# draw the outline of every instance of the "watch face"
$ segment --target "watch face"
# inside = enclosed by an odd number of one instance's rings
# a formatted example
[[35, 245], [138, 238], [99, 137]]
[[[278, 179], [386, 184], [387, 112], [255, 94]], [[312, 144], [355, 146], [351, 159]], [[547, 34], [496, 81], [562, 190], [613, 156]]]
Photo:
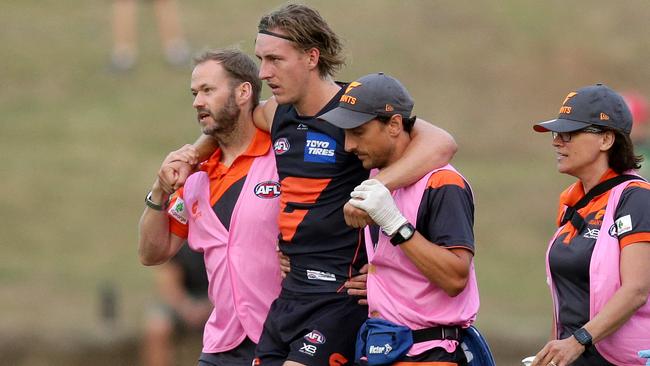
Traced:
[[413, 230], [411, 226], [409, 225], [404, 225], [400, 230], [400, 235], [405, 238], [409, 238], [413, 233]]
[[590, 345], [592, 340], [591, 336], [589, 334], [586, 330], [582, 329], [578, 329], [574, 334], [575, 337], [578, 342], [583, 345]]
[[414, 234], [415, 232], [415, 228], [408, 222], [401, 227], [400, 227], [393, 237], [390, 240], [393, 245], [398, 245], [410, 239]]

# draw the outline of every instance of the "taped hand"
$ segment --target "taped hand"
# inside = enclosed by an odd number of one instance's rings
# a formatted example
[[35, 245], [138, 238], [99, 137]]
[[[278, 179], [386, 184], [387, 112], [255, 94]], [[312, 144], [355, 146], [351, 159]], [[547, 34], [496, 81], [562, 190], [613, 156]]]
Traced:
[[351, 194], [352, 199], [348, 200], [351, 205], [367, 212], [374, 222], [380, 226], [387, 235], [392, 236], [408, 220], [404, 217], [396, 206], [390, 191], [379, 181], [375, 179], [371, 179], [363, 182], [358, 186], [354, 190]]

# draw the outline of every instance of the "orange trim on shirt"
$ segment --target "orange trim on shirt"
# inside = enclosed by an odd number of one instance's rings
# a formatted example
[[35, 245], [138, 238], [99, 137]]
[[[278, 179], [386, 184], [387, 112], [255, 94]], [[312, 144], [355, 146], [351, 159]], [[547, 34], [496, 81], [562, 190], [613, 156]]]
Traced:
[[454, 171], [446, 170], [441, 170], [432, 174], [429, 179], [427, 185], [428, 188], [439, 188], [445, 185], [455, 185], [460, 187], [464, 189], [466, 186], [465, 182], [461, 176]]
[[222, 153], [221, 149], [217, 149], [209, 159], [201, 165], [200, 170], [206, 171], [210, 180], [210, 205], [213, 206], [231, 186], [242, 178], [246, 176], [255, 158], [263, 155], [267, 153], [271, 145], [270, 135], [256, 128], [256, 132], [246, 151], [236, 158], [230, 166], [226, 166], [220, 162]]
[[[581, 198], [585, 196], [584, 188], [582, 182], [578, 181], [567, 188], [560, 196], [560, 202], [556, 222], [559, 227], [562, 218], [564, 214], [564, 205], [571, 206], [576, 204]], [[590, 213], [605, 207], [611, 191], [610, 190], [593, 199], [584, 207], [577, 212], [583, 217], [585, 217]], [[568, 245], [573, 238], [578, 234], [576, 230], [571, 222], [567, 222], [558, 236], [567, 233], [563, 243]], [[608, 179], [615, 177], [619, 175], [611, 169], [609, 169], [600, 177], [598, 184]]]
[[[236, 158], [229, 167], [221, 163], [222, 152], [219, 148], [211, 155], [209, 159], [199, 165], [199, 170], [207, 172], [210, 182], [210, 205], [213, 206], [232, 185], [247, 175], [250, 168], [256, 157], [265, 155], [271, 147], [271, 139], [268, 133], [256, 128], [255, 133], [251, 142], [243, 153]], [[182, 224], [170, 217], [170, 232], [187, 239], [188, 231], [187, 225]], [[183, 197], [183, 193], [182, 188], [175, 193], [174, 197], [178, 196]]]
[[637, 243], [647, 242], [650, 243], [650, 232], [639, 232], [641, 233], [636, 233], [628, 235], [620, 239], [619, 240], [619, 244], [621, 249], [622, 249], [626, 246]]

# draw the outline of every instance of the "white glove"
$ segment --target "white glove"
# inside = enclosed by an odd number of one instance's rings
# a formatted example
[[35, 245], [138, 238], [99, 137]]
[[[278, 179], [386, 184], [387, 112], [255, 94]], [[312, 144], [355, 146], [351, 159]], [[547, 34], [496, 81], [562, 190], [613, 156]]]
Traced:
[[353, 198], [348, 201], [351, 205], [365, 211], [373, 220], [387, 235], [391, 236], [396, 233], [399, 228], [405, 224], [407, 220], [401, 213], [395, 204], [392, 196], [388, 189], [379, 181], [375, 179], [371, 179], [363, 182], [353, 190], [350, 195]]
[[638, 352], [639, 357], [645, 358], [647, 359], [646, 364], [646, 365], [650, 365], [650, 349], [646, 350], [643, 350]]
[[527, 357], [522, 360], [522, 365], [525, 366], [529, 366], [534, 362], [535, 358], [535, 356], [529, 356], [531, 357]]

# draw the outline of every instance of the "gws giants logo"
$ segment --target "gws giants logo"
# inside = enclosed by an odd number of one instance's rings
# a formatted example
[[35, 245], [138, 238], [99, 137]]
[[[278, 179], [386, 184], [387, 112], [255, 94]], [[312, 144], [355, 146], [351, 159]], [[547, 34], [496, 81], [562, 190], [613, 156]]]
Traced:
[[280, 155], [286, 152], [290, 149], [290, 145], [288, 139], [286, 138], [281, 138], [277, 140], [276, 140], [274, 144], [274, 151], [276, 155]]
[[343, 356], [342, 354], [338, 353], [334, 353], [330, 355], [329, 360], [329, 366], [342, 366], [348, 363], [348, 359]]
[[304, 339], [311, 343], [316, 344], [323, 344], [327, 341], [323, 334], [316, 330], [312, 330], [312, 331], [304, 336]]
[[280, 183], [273, 181], [265, 181], [259, 183], [254, 187], [254, 191], [255, 195], [261, 198], [266, 199], [270, 199], [277, 198], [280, 194]]
[[355, 80], [348, 85], [346, 89], [345, 94], [347, 94], [354, 88], [358, 86], [363, 85]]
[[347, 87], [344, 95], [341, 96], [340, 101], [340, 102], [347, 103], [352, 105], [356, 104], [357, 100], [357, 98], [347, 94], [352, 90], [352, 89], [361, 85], [363, 85], [361, 83], [354, 81], [356, 82], [351, 82]]
[[565, 104], [578, 93], [574, 92], [570, 92], [566, 97], [563, 102], [559, 112], [561, 114], [571, 114], [572, 108], [573, 107], [567, 106]]
[[197, 218], [201, 217], [201, 212], [199, 211], [198, 202], [199, 201], [195, 201], [192, 206], [191, 211], [192, 217], [195, 219], [199, 219]]

